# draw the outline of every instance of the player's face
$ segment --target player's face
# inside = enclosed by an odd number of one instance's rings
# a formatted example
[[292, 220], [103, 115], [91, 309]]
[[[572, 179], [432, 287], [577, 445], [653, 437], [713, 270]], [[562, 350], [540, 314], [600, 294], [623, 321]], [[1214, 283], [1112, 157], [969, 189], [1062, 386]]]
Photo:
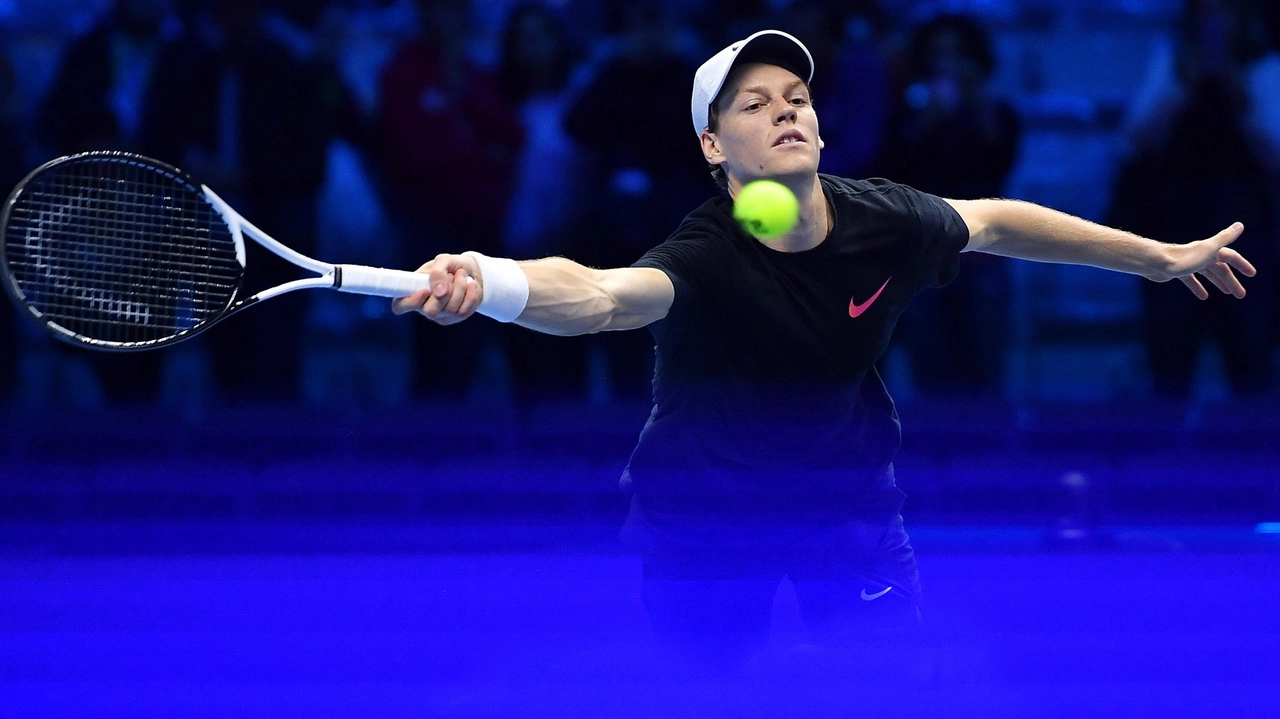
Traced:
[[774, 65], [752, 64], [739, 74], [732, 87], [726, 88], [719, 98], [719, 124], [717, 133], [704, 132], [702, 138], [704, 154], [708, 162], [724, 166], [732, 185], [742, 186], [754, 179], [803, 180], [817, 173], [822, 142], [819, 136], [817, 119], [805, 83], [792, 72]]

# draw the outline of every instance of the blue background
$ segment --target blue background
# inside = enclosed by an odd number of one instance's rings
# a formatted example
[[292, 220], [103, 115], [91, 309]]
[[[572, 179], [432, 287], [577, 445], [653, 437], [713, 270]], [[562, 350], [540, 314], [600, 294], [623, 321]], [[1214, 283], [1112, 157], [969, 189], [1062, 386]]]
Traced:
[[[1217, 346], [1204, 344], [1186, 397], [1156, 394], [1142, 336], [1141, 279], [1084, 268], [1007, 262], [1007, 338], [996, 383], [978, 391], [923, 388], [912, 375], [910, 349], [897, 344], [881, 363], [905, 426], [897, 477], [908, 498], [904, 513], [919, 556], [936, 664], [934, 675], [901, 691], [878, 675], [875, 661], [848, 667], [815, 663], [794, 650], [806, 633], [786, 582], [775, 599], [772, 649], [748, 682], [691, 681], [668, 673], [652, 647], [640, 594], [640, 559], [616, 541], [628, 501], [616, 482], [650, 406], [602, 345], [579, 345], [569, 378], [523, 391], [517, 365], [546, 346], [511, 345], [510, 335], [481, 335], [465, 348], [357, 297], [298, 299], [292, 309], [254, 308], [264, 324], [294, 322], [301, 365], [268, 392], [230, 392], [213, 379], [210, 357], [234, 336], [223, 328], [139, 364], [104, 370], [95, 356], [55, 346], [27, 324], [7, 324], [0, 401], [0, 716], [818, 716], [882, 710], [927, 716], [1266, 716], [1280, 700], [1280, 413], [1270, 390], [1244, 397], [1232, 390]], [[917, 23], [943, 11], [973, 13], [990, 32], [997, 61], [988, 89], [1015, 109], [1022, 129], [1016, 159], [1000, 193], [1103, 221], [1130, 144], [1124, 118], [1175, 28], [1180, 6], [1171, 0], [909, 2], [884, 2], [877, 47], [892, 58]], [[26, 170], [57, 154], [41, 137], [41, 112], [67, 47], [95, 27], [111, 3], [80, 0], [0, 0], [0, 44], [14, 71], [5, 122]], [[550, 3], [570, 21], [580, 75], [609, 52], [605, 3]], [[319, 230], [309, 249], [328, 258], [414, 266], [431, 256], [404, 233], [390, 253]], [[466, 55], [479, 68], [498, 68], [507, 2], [473, 2]], [[289, 224], [320, 229], [336, 213], [396, 226], [395, 210], [349, 202], [325, 214], [323, 190], [309, 216], [273, 213], [267, 232], [289, 235]], [[672, 3], [674, 43], [696, 63], [723, 44], [686, 16], [707, 3]], [[349, 188], [338, 169], [361, 163], [380, 189], [372, 141], [327, 149], [326, 187]], [[378, 39], [413, 37], [397, 23], [411, 4], [352, 2], [352, 12], [387, 13]], [[103, 371], [143, 377], [145, 393], [115, 397], [100, 379]], [[376, 98], [377, 88], [347, 83], [353, 97]], [[267, 8], [291, 19], [306, 3]], [[687, 135], [684, 105], [668, 113]], [[786, 3], [764, 3], [782, 21]]]

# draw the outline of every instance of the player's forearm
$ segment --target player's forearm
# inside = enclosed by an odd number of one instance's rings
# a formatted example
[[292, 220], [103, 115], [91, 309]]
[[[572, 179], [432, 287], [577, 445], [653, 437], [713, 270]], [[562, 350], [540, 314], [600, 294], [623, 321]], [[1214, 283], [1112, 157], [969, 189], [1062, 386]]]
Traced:
[[1171, 260], [1168, 245], [1030, 203], [1014, 201], [982, 201], [990, 203], [987, 214], [990, 220], [976, 249], [987, 253], [1041, 262], [1088, 265], [1105, 269], [1151, 277], [1166, 276]]
[[519, 263], [529, 282], [529, 298], [524, 310], [514, 323], [544, 333], [563, 336], [586, 334], [610, 329], [618, 304], [600, 279], [600, 272], [563, 258], [548, 258]]

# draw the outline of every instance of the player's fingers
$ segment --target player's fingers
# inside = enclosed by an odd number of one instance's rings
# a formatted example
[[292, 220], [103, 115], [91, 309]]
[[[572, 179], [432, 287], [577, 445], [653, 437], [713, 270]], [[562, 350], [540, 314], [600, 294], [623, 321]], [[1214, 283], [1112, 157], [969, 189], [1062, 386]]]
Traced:
[[394, 314], [399, 315], [420, 310], [423, 306], [430, 294], [429, 290], [423, 289], [404, 297], [393, 299], [392, 304], [392, 310]]
[[459, 268], [452, 274], [452, 283], [451, 292], [444, 308], [444, 312], [455, 315], [460, 314], [460, 310], [469, 284], [467, 274], [464, 269]]
[[1186, 275], [1179, 278], [1198, 299], [1204, 300], [1208, 298], [1208, 293], [1194, 275]]
[[420, 311], [426, 316], [434, 320], [438, 318], [445, 306], [446, 298], [438, 297], [429, 293]]
[[1210, 268], [1208, 274], [1211, 280], [1220, 290], [1237, 298], [1243, 298], [1246, 293], [1244, 286], [1234, 274], [1229, 266], [1220, 262]]
[[465, 296], [458, 313], [464, 318], [471, 316], [477, 309], [482, 298], [481, 283], [474, 281], [469, 281], [465, 283]]
[[1252, 277], [1256, 276], [1257, 270], [1250, 262], [1236, 251], [1225, 247], [1219, 250], [1218, 255], [1219, 261], [1225, 263], [1247, 277]]
[[1230, 293], [1229, 287], [1224, 281], [1216, 265], [1203, 269], [1200, 274], [1212, 284], [1215, 288], [1224, 293]]
[[422, 265], [414, 271], [417, 273], [424, 274], [430, 276], [431, 271], [435, 263], [434, 260], [422, 264]]
[[1216, 234], [1212, 239], [1220, 248], [1230, 244], [1240, 237], [1244, 230], [1244, 224], [1237, 222]]
[[438, 298], [446, 298], [451, 290], [451, 275], [455, 268], [451, 261], [452, 255], [440, 254], [430, 263], [429, 276], [432, 295]]

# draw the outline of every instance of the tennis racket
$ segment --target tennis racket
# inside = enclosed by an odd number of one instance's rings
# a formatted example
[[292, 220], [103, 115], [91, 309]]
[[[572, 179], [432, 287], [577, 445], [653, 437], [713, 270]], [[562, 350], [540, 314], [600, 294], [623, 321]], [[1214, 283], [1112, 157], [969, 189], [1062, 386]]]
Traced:
[[[127, 351], [152, 349], [188, 339], [221, 320], [263, 300], [301, 289], [325, 288], [365, 295], [400, 297], [428, 287], [425, 274], [355, 265], [335, 265], [312, 259], [276, 241], [242, 217], [211, 190], [175, 167], [128, 152], [98, 151], [58, 158], [34, 170], [9, 195], [0, 218], [0, 264], [5, 288], [12, 298], [57, 338], [93, 349]], [[315, 276], [289, 282], [240, 298], [246, 268], [245, 237]]]

